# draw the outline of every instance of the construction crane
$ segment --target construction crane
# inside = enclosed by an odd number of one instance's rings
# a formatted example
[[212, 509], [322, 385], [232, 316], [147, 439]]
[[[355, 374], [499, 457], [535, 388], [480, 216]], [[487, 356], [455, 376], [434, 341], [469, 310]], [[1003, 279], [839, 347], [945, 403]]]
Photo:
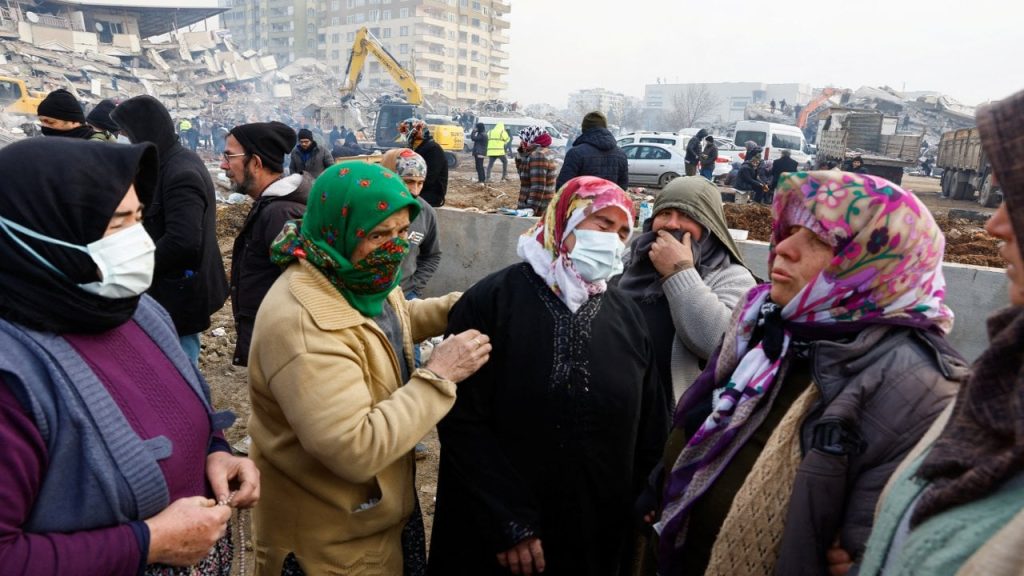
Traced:
[[797, 127], [804, 129], [810, 116], [814, 112], [828, 101], [830, 97], [840, 92], [837, 88], [825, 87], [819, 95], [810, 101], [802, 110], [797, 120]]
[[[381, 100], [377, 109], [373, 127], [375, 143], [378, 148], [392, 148], [404, 146], [404, 139], [399, 135], [398, 124], [410, 117], [422, 117], [421, 106], [430, 107], [423, 97], [422, 91], [412, 74], [403, 67], [365, 26], [358, 30], [351, 50], [346, 70], [344, 84], [341, 90], [343, 104], [351, 101], [355, 98], [354, 93], [362, 77], [363, 69], [369, 56], [375, 57], [403, 90], [405, 101], [399, 102]], [[450, 169], [457, 165], [457, 158], [454, 152], [463, 150], [464, 134], [461, 126], [428, 123], [428, 127], [439, 145], [444, 149]]]

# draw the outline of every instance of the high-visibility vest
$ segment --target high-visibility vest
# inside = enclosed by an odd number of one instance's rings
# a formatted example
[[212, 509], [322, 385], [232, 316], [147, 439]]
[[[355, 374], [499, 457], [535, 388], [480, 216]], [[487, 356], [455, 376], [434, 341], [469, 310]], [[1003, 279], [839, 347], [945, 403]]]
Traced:
[[488, 134], [487, 156], [501, 156], [505, 154], [505, 145], [510, 139], [503, 123], [498, 123]]

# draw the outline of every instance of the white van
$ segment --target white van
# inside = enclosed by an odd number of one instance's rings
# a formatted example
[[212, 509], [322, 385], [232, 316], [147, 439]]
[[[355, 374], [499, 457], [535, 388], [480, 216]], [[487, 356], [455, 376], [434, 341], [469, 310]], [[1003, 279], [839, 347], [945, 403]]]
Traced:
[[[561, 134], [551, 123], [545, 120], [522, 116], [504, 117], [497, 117], [479, 116], [475, 122], [483, 123], [488, 133], [498, 122], [503, 122], [506, 130], [511, 138], [511, 146], [514, 151], [519, 145], [518, 134], [520, 130], [529, 126], [539, 126], [545, 128], [552, 139], [551, 149], [564, 153], [567, 143], [567, 138]], [[471, 141], [467, 133], [467, 141]]]
[[760, 121], [739, 121], [736, 125], [733, 140], [737, 145], [742, 146], [748, 141], [753, 141], [764, 150], [762, 158], [767, 161], [779, 158], [782, 149], [790, 150], [792, 158], [803, 168], [810, 160], [810, 156], [805, 152], [806, 146], [806, 140], [800, 128], [790, 125]]

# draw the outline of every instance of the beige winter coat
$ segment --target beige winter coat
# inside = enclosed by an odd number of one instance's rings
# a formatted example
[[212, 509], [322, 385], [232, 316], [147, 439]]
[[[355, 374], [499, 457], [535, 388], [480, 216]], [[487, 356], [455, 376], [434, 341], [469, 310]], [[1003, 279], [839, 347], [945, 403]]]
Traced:
[[[401, 383], [399, 364], [386, 336], [373, 321], [356, 311], [315, 268], [303, 261], [291, 265], [271, 288], [261, 306], [256, 321], [249, 366], [252, 413], [248, 427], [253, 440], [251, 456], [262, 473], [262, 498], [253, 515], [256, 574], [279, 576], [284, 558], [293, 552], [307, 576], [334, 574], [402, 575], [401, 530], [414, 508], [413, 446], [446, 414], [455, 401], [455, 384], [416, 369], [407, 383]], [[448, 313], [459, 295], [407, 302], [397, 288], [387, 298], [401, 318], [407, 366], [413, 367], [413, 342], [443, 333]]]

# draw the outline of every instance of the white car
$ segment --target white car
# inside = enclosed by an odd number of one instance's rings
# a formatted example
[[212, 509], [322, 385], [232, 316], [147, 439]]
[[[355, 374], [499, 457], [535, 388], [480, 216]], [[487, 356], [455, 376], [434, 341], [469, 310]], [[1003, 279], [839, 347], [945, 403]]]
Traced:
[[645, 143], [660, 144], [675, 147], [680, 150], [684, 151], [689, 138], [685, 138], [669, 132], [648, 131], [646, 132], [633, 132], [617, 138], [617, 143], [620, 148], [628, 144]]
[[647, 185], [663, 187], [676, 177], [685, 174], [684, 152], [676, 147], [661, 144], [645, 143], [643, 144], [627, 144], [621, 147], [628, 161], [628, 173], [630, 186]]

